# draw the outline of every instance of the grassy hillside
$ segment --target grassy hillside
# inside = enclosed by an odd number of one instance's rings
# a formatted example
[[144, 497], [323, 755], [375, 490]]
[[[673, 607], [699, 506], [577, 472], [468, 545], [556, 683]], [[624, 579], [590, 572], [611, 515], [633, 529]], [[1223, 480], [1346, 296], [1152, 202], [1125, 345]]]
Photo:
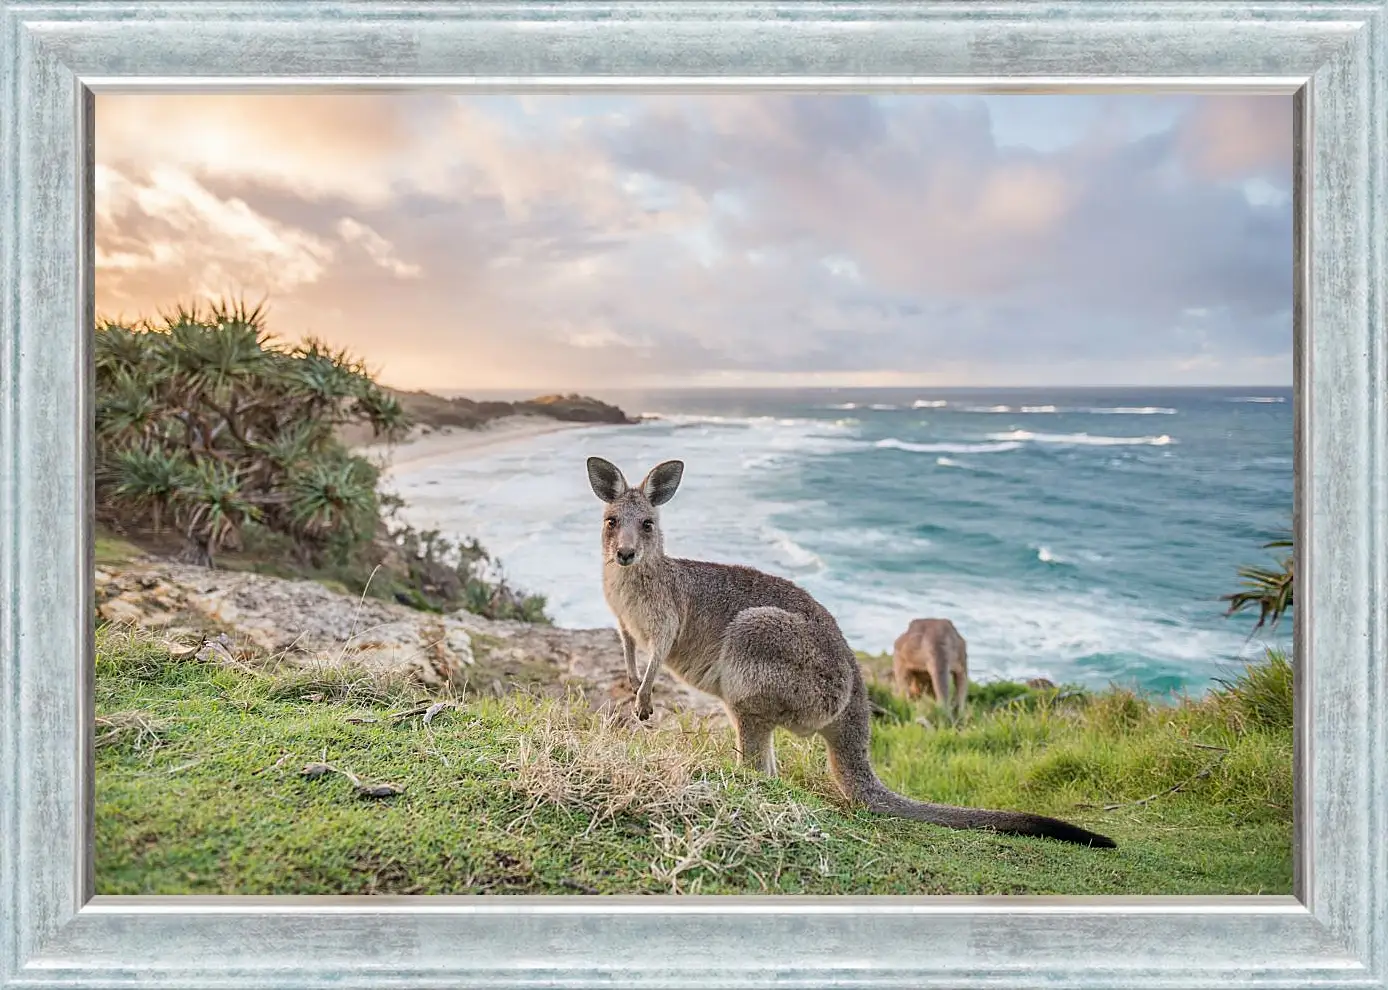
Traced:
[[[982, 687], [963, 728], [937, 727], [931, 713], [874, 691], [883, 709], [874, 730], [874, 757], [888, 784], [916, 797], [1061, 815], [1117, 838], [1118, 851], [1098, 851], [1041, 840], [955, 832], [844, 809], [826, 780], [822, 744], [777, 734], [784, 777], [773, 782], [736, 767], [727, 730], [675, 719], [656, 726], [518, 695], [488, 699], [416, 697], [409, 688], [353, 674], [271, 673], [184, 657], [144, 633], [104, 628], [97, 633], [97, 888], [99, 893], [809, 893], [1134, 894], [1287, 893], [1291, 884], [1291, 766], [1290, 669], [1277, 656], [1201, 702], [1159, 706], [1124, 693], [1033, 692], [1016, 685]], [[393, 785], [391, 796], [365, 797], [357, 786]], [[305, 776], [310, 763], [332, 768]]]

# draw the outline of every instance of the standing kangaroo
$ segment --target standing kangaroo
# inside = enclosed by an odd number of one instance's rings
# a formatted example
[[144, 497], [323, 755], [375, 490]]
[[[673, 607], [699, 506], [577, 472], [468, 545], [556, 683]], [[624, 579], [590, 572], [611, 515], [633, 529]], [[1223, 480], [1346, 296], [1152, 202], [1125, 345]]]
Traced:
[[968, 687], [966, 642], [949, 619], [919, 618], [911, 621], [906, 631], [895, 640], [893, 654], [893, 673], [896, 690], [908, 697], [918, 697], [927, 686], [937, 702], [951, 711], [956, 719], [962, 717], [966, 704]]
[[[982, 810], [919, 802], [894, 793], [878, 780], [870, 761], [870, 710], [860, 667], [834, 619], [814, 598], [793, 583], [748, 567], [667, 557], [656, 510], [675, 495], [685, 467], [681, 461], [664, 461], [633, 488], [617, 467], [602, 458], [589, 457], [586, 470], [593, 492], [605, 505], [602, 524], [603, 590], [617, 621], [628, 675], [637, 694], [636, 713], [643, 721], [652, 714], [651, 691], [663, 663], [683, 682], [722, 701], [735, 731], [741, 761], [774, 776], [777, 771], [772, 732], [778, 725], [802, 737], [817, 733], [827, 741], [829, 773], [846, 797], [876, 812], [954, 828], [1048, 837], [1088, 846], [1115, 847], [1113, 840], [1062, 821], [1029, 813]], [[646, 656], [645, 673], [637, 674], [636, 651]]]

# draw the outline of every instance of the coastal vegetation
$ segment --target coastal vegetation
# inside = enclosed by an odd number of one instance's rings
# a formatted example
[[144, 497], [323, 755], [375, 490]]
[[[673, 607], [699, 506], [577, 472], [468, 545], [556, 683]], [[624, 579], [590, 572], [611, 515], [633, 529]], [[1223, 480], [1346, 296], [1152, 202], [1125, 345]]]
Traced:
[[[156, 320], [102, 321], [95, 327], [97, 524], [103, 535], [121, 538], [154, 552], [176, 553], [204, 564], [246, 568], [284, 576], [308, 576], [433, 612], [459, 607], [490, 616], [545, 622], [544, 598], [512, 589], [480, 543], [415, 529], [399, 520], [400, 501], [382, 488], [378, 464], [347, 447], [344, 436], [396, 441], [420, 422], [396, 394], [378, 384], [358, 358], [313, 339], [282, 346], [266, 330], [264, 309], [239, 302], [214, 302], [210, 306], [180, 305]], [[581, 402], [536, 402], [569, 416]]]
[[1275, 627], [1282, 617], [1292, 609], [1294, 602], [1294, 572], [1293, 541], [1291, 535], [1287, 534], [1265, 544], [1264, 549], [1288, 551], [1277, 558], [1273, 566], [1257, 565], [1241, 567], [1238, 572], [1241, 579], [1241, 589], [1222, 597], [1229, 603], [1228, 614], [1232, 615], [1243, 611], [1256, 609], [1259, 613], [1253, 630]]
[[94, 353], [96, 375], [97, 499], [103, 515], [146, 526], [156, 535], [170, 524], [211, 564], [224, 548], [240, 546], [250, 526], [287, 539], [287, 547], [306, 563], [345, 558], [374, 535], [381, 509], [375, 466], [338, 443], [334, 431], [347, 422], [365, 422], [376, 436], [398, 434], [408, 425], [401, 405], [378, 388], [358, 361], [313, 339], [291, 348], [273, 347], [259, 308], [217, 303], [208, 308], [179, 306], [156, 326], [144, 321], [129, 326], [105, 320], [96, 327]]

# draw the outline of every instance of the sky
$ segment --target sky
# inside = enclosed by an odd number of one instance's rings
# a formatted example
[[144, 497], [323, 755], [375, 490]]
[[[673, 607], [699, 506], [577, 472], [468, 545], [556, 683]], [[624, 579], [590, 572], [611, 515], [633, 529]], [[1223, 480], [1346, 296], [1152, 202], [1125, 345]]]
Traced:
[[1222, 95], [648, 94], [474, 96], [433, 92], [403, 94], [99, 95], [96, 100], [97, 310], [104, 317], [135, 319], [203, 298], [266, 299], [271, 333], [288, 342], [313, 334], [364, 357], [386, 383], [400, 388], [552, 390], [682, 387], [871, 386], [1286, 385], [1292, 380], [1291, 97]]

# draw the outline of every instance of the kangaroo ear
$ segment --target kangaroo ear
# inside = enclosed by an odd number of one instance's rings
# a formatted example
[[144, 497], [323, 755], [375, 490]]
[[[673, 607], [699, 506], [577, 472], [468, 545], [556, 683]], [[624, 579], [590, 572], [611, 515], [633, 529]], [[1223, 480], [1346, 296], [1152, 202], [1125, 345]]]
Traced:
[[611, 503], [617, 500], [629, 487], [621, 471], [613, 464], [602, 458], [594, 456], [587, 459], [587, 472], [590, 485], [595, 495], [604, 502]]
[[653, 468], [642, 482], [640, 486], [653, 506], [663, 505], [675, 495], [681, 481], [684, 468], [683, 461], [671, 460], [662, 463]]

